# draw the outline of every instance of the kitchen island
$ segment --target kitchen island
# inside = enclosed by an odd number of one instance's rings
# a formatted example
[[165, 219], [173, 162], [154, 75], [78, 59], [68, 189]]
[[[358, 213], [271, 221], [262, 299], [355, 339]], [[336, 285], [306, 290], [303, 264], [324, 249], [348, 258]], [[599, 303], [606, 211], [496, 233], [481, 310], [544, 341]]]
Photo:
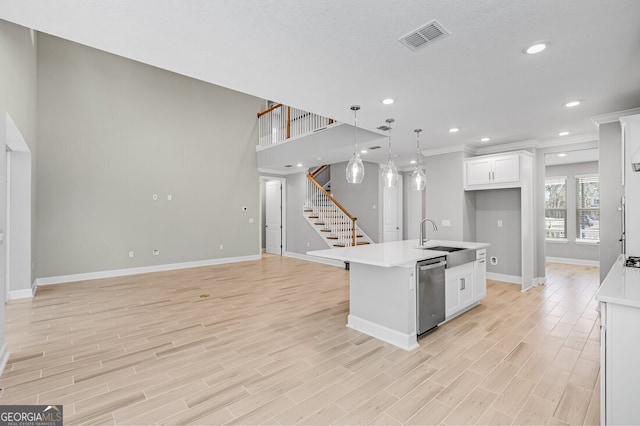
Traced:
[[[308, 255], [348, 262], [350, 266], [350, 308], [347, 326], [406, 350], [412, 350], [418, 346], [417, 319], [417, 262], [450, 256], [450, 252], [418, 248], [418, 239], [392, 242], [307, 252]], [[486, 266], [484, 258], [477, 260], [446, 270], [446, 302], [447, 310], [446, 321], [478, 304], [480, 299], [486, 294]], [[484, 243], [437, 240], [428, 240], [427, 247], [447, 246], [475, 250], [483, 254], [488, 244]]]

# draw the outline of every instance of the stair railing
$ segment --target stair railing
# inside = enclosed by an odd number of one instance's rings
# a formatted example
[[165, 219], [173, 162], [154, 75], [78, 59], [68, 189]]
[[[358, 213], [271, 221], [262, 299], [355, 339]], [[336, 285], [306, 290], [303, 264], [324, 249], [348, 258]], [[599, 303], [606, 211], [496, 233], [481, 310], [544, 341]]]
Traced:
[[336, 245], [347, 247], [357, 245], [356, 241], [357, 235], [357, 218], [353, 216], [337, 201], [315, 180], [314, 176], [324, 170], [328, 166], [321, 166], [310, 173], [307, 174], [306, 207], [312, 210], [318, 218], [318, 222], [323, 223], [326, 229], [330, 229], [332, 236], [336, 238]]
[[257, 114], [259, 125], [259, 135], [258, 148], [264, 148], [276, 144], [281, 143], [287, 140], [312, 133], [325, 128], [329, 125], [333, 124], [334, 120], [323, 116], [292, 107], [281, 104], [276, 104]]

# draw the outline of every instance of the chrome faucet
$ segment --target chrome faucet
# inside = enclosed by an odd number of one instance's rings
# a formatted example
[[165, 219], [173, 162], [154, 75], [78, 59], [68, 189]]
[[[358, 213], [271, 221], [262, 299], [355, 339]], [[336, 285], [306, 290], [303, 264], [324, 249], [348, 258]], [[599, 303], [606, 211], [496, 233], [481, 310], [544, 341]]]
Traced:
[[419, 228], [419, 245], [422, 246], [427, 243], [429, 239], [427, 237], [426, 233], [425, 224], [427, 221], [431, 223], [434, 231], [437, 231], [437, 227], [434, 221], [428, 218], [425, 218], [421, 220]]

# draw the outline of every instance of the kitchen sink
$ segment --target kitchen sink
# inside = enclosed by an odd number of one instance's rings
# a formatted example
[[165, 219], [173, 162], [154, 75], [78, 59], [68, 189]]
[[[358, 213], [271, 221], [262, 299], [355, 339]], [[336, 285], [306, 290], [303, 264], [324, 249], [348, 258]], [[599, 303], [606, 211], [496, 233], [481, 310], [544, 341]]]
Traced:
[[430, 246], [428, 247], [419, 247], [422, 249], [435, 250], [439, 251], [452, 252], [463, 250], [465, 250], [465, 248], [456, 247], [440, 246]]
[[449, 253], [446, 257], [446, 261], [447, 263], [446, 268], [451, 268], [467, 263], [475, 261], [476, 257], [476, 249], [444, 246], [420, 246], [416, 248], [424, 250], [431, 250], [448, 252]]

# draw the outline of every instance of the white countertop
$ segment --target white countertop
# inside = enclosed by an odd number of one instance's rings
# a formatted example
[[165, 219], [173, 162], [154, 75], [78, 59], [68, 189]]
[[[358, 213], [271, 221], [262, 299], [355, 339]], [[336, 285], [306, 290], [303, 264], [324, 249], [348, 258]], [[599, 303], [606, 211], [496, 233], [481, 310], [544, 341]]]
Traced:
[[609, 272], [596, 293], [596, 299], [603, 302], [613, 303], [633, 307], [640, 307], [640, 269], [636, 268], [626, 267], [622, 265], [622, 255], [616, 261]]
[[[348, 262], [358, 263], [384, 267], [392, 267], [415, 263], [415, 262], [441, 256], [446, 256], [448, 252], [416, 248], [418, 245], [418, 239], [365, 245], [351, 247], [337, 248], [307, 252], [308, 255]], [[440, 240], [429, 240], [425, 246], [441, 246], [458, 247], [476, 249], [487, 247], [491, 244], [484, 243]]]

